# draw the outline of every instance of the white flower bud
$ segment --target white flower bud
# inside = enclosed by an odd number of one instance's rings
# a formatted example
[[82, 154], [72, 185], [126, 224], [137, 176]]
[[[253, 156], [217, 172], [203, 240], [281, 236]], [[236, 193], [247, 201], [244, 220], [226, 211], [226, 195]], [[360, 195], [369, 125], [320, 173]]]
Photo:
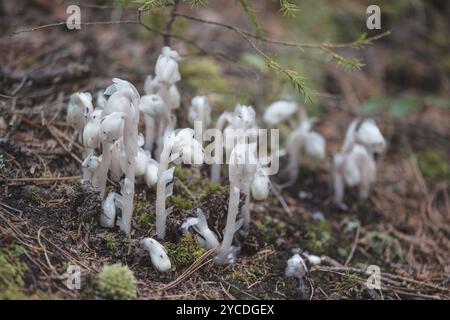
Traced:
[[67, 120], [68, 124], [75, 128], [77, 130], [81, 130], [86, 122], [89, 114], [93, 111], [92, 98], [91, 93], [86, 93], [78, 92], [71, 95], [68, 106], [67, 115]]
[[114, 112], [105, 116], [101, 121], [100, 125], [101, 135], [101, 139], [110, 143], [113, 143], [122, 137], [123, 133], [124, 119], [124, 114], [120, 112]]
[[197, 234], [197, 239], [203, 248], [210, 249], [215, 248], [219, 246], [219, 242], [214, 232], [210, 230], [208, 226], [206, 217], [202, 210], [198, 208], [197, 211], [197, 218], [189, 218], [183, 223], [181, 227], [183, 234], [188, 233], [191, 227]]
[[309, 132], [306, 136], [304, 149], [305, 147], [305, 154], [309, 157], [313, 159], [322, 160], [325, 158], [325, 145], [326, 143], [324, 138], [319, 134], [315, 132]]
[[232, 127], [235, 129], [245, 129], [254, 128], [256, 125], [256, 114], [253, 108], [250, 106], [237, 105], [233, 114], [232, 123]]
[[117, 194], [113, 192], [109, 192], [107, 197], [103, 200], [102, 205], [102, 214], [100, 218], [100, 222], [101, 226], [108, 228], [113, 228], [115, 224], [116, 212], [115, 198]]
[[382, 134], [376, 124], [372, 119], [367, 119], [361, 123], [356, 133], [356, 140], [367, 148], [368, 151], [372, 153], [381, 153], [384, 151], [386, 144], [385, 140]]
[[171, 270], [171, 263], [166, 250], [160, 243], [155, 240], [151, 238], [145, 238], [140, 241], [141, 246], [150, 254], [151, 261], [154, 267], [160, 272], [167, 272]]
[[291, 101], [282, 100], [280, 101], [276, 101], [266, 108], [263, 118], [264, 122], [270, 126], [274, 126], [278, 124], [291, 118], [294, 113], [298, 111], [298, 107], [296, 103]]
[[164, 115], [165, 111], [167, 113], [166, 106], [163, 100], [159, 95], [155, 94], [150, 94], [152, 95], [145, 95], [141, 97], [139, 104], [139, 110], [149, 116], [154, 118], [160, 116]]
[[195, 96], [191, 101], [191, 105], [189, 108], [188, 116], [189, 122], [193, 125], [195, 121], [201, 121], [205, 128], [209, 126], [211, 122], [211, 108], [209, 104], [206, 96]]
[[204, 153], [203, 148], [200, 144], [194, 137], [194, 132], [191, 128], [187, 128], [179, 131], [177, 135], [175, 136], [173, 145], [172, 150], [173, 153], [180, 153], [183, 163], [187, 164], [196, 165], [200, 165], [203, 163]]
[[152, 159], [151, 160], [147, 165], [144, 177], [146, 183], [148, 187], [150, 187], [156, 184], [158, 179], [158, 163]]
[[262, 169], [260, 168], [256, 173], [252, 181], [251, 186], [251, 194], [253, 198], [254, 199], [258, 201], [264, 200], [268, 198], [270, 186], [270, 181], [269, 179]]
[[147, 167], [150, 161], [151, 157], [148, 151], [146, 151], [141, 148], [139, 148], [137, 154], [135, 162], [135, 176], [143, 176], [146, 172]]
[[83, 130], [83, 144], [85, 148], [92, 148], [92, 149], [100, 147], [100, 123], [102, 112], [102, 110], [94, 110], [89, 116], [89, 120], [85, 126]]
[[162, 48], [162, 52], [158, 59], [156, 63], [155, 70], [156, 78], [161, 82], [166, 84], [171, 85], [175, 83], [181, 79], [181, 77], [178, 68], [178, 62], [180, 59], [179, 53], [167, 46]]

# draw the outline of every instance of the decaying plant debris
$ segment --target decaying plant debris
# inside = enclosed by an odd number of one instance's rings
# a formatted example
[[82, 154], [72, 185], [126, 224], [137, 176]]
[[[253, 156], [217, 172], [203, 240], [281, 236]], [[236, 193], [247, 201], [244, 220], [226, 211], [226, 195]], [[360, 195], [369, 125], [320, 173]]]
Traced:
[[[133, 32], [113, 26], [72, 34], [60, 28], [47, 29], [46, 37], [37, 37], [35, 32], [25, 32], [11, 42], [0, 41], [0, 50], [6, 53], [0, 63], [0, 299], [81, 299], [106, 298], [99, 293], [99, 276], [105, 265], [124, 264], [135, 274], [137, 299], [400, 299], [404, 298], [449, 299], [450, 249], [450, 195], [448, 160], [450, 153], [448, 124], [450, 120], [449, 109], [438, 109], [432, 103], [424, 102], [421, 113], [398, 118], [379, 115], [377, 123], [385, 134], [389, 147], [379, 160], [376, 184], [367, 200], [359, 200], [357, 192], [346, 192], [346, 211], [334, 204], [330, 175], [332, 161], [315, 164], [303, 159], [299, 176], [289, 187], [261, 202], [250, 203], [251, 227], [234, 237], [240, 248], [239, 257], [234, 264], [218, 265], [213, 262], [213, 250], [201, 248], [193, 235], [183, 236], [179, 228], [187, 217], [197, 217], [196, 208], [201, 208], [207, 219], [209, 228], [221, 239], [227, 215], [229, 194], [228, 177], [222, 177], [222, 185], [208, 181], [211, 169], [181, 166], [174, 169], [174, 196], [166, 199], [175, 210], [168, 218], [164, 244], [173, 263], [169, 272], [159, 273], [152, 267], [148, 253], [141, 249], [140, 240], [153, 234], [155, 227], [155, 192], [142, 181], [136, 185], [131, 234], [127, 236], [117, 228], [105, 229], [100, 226], [101, 196], [89, 183], [80, 183], [83, 146], [72, 140], [73, 129], [65, 123], [65, 110], [71, 94], [76, 91], [96, 92], [108, 85], [113, 76], [129, 79], [143, 92], [145, 78], [162, 47], [160, 36], [144, 42], [135, 35], [137, 26], [129, 26]], [[371, 79], [363, 73], [348, 74], [327, 65], [325, 72], [330, 81], [322, 89], [340, 98], [325, 99], [319, 121], [313, 129], [326, 137], [328, 155], [339, 152], [348, 125], [357, 115], [355, 103], [365, 98]], [[297, 282], [285, 277], [286, 261], [300, 253], [309, 268], [301, 291]], [[237, 90], [246, 83], [249, 71], [232, 62], [219, 60], [230, 68], [223, 76], [236, 80], [236, 90], [242, 97], [247, 93]], [[81, 290], [71, 290], [66, 287], [67, 267], [71, 264], [82, 268]], [[378, 265], [382, 271], [381, 290], [368, 290], [366, 269], [370, 265]], [[190, 127], [187, 110], [192, 101], [183, 95], [180, 110], [175, 112], [182, 127]], [[128, 42], [138, 58], [132, 58], [126, 46], [114, 49], [114, 37]], [[218, 30], [225, 41], [239, 48], [244, 41]], [[187, 79], [179, 86], [194, 96], [198, 87]], [[25, 18], [20, 24], [2, 28], [9, 34], [26, 23]], [[222, 101], [215, 100], [220, 110], [212, 110], [216, 117], [226, 109]], [[308, 260], [306, 253], [321, 257], [319, 266]], [[118, 184], [111, 184], [105, 192], [116, 192], [121, 188]], [[386, 71], [392, 87], [396, 87], [395, 75]], [[388, 68], [388, 62], [379, 61], [379, 69]], [[374, 50], [383, 50], [383, 44], [374, 43]], [[37, 25], [46, 19], [35, 14]], [[134, 298], [134, 285], [131, 292], [123, 298]], [[224, 45], [214, 50], [230, 50]], [[241, 193], [240, 206], [246, 201]], [[99, 11], [99, 19], [108, 14]]]

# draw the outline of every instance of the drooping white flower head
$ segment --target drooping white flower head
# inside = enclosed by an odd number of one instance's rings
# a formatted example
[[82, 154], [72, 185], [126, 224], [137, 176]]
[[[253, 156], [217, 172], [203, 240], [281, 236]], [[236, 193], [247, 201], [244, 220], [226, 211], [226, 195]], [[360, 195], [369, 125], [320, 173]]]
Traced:
[[305, 143], [304, 147], [305, 153], [308, 157], [312, 159], [321, 160], [325, 159], [326, 154], [325, 153], [325, 147], [326, 143], [324, 138], [319, 133], [315, 132], [312, 131], [307, 134], [305, 139]]
[[342, 172], [344, 180], [347, 186], [351, 187], [354, 186], [359, 185], [362, 183], [372, 184], [375, 180], [376, 174], [376, 165], [374, 160], [367, 150], [367, 149], [360, 145], [355, 145], [349, 153], [344, 156], [342, 167]]
[[194, 130], [190, 128], [186, 128], [181, 130], [175, 135], [172, 150], [173, 153], [180, 153], [183, 163], [193, 165], [199, 165], [203, 164], [204, 154], [203, 148], [199, 142], [194, 138]]
[[102, 118], [100, 125], [100, 131], [101, 139], [106, 142], [113, 143], [122, 137], [124, 124], [124, 118], [125, 114], [121, 112], [114, 112], [109, 114]]
[[267, 199], [267, 198], [269, 194], [270, 185], [270, 181], [268, 177], [265, 173], [263, 168], [260, 167], [255, 174], [251, 183], [251, 194], [254, 200], [261, 201]]
[[160, 272], [167, 272], [171, 270], [171, 263], [166, 250], [159, 242], [151, 238], [145, 238], [140, 241], [140, 245], [150, 254], [151, 261], [154, 267]]
[[139, 93], [135, 87], [128, 81], [117, 78], [112, 78], [113, 84], [106, 88], [104, 94], [110, 96], [108, 100], [104, 109], [104, 115], [110, 114], [114, 112], [122, 112], [126, 114], [130, 114], [130, 104], [132, 104], [136, 107], [138, 107], [140, 97]]
[[305, 276], [308, 272], [307, 266], [306, 265], [302, 257], [298, 254], [294, 254], [287, 262], [287, 265], [285, 271], [285, 276], [288, 277], [295, 277], [301, 281], [302, 281]]
[[298, 111], [298, 107], [296, 103], [291, 101], [284, 100], [280, 100], [273, 103], [269, 106], [265, 110], [263, 118], [264, 122], [270, 126], [274, 126], [284, 121], [288, 120]]
[[206, 217], [202, 210], [198, 208], [197, 211], [197, 218], [189, 218], [182, 224], [181, 228], [184, 234], [188, 233], [191, 227], [197, 234], [197, 239], [203, 248], [210, 249], [215, 248], [219, 246], [219, 242], [214, 232], [210, 230], [208, 226]]
[[193, 125], [195, 121], [201, 121], [204, 127], [208, 127], [211, 122], [211, 108], [209, 104], [206, 96], [197, 96], [192, 98], [188, 113], [188, 118], [189, 122]]
[[258, 159], [256, 155], [257, 147], [256, 143], [238, 143], [233, 149], [230, 156], [230, 164], [237, 164], [237, 173], [242, 181], [250, 183], [255, 175], [256, 171], [257, 171]]
[[386, 147], [386, 143], [384, 138], [381, 132], [377, 126], [374, 120], [368, 119], [362, 122], [359, 127], [356, 133], [356, 142], [360, 143], [366, 147], [370, 153], [382, 153]]
[[166, 46], [162, 48], [162, 52], [158, 58], [156, 63], [155, 70], [156, 78], [161, 82], [167, 85], [172, 85], [181, 79], [179, 71], [178, 61], [180, 60], [180, 56], [177, 51], [173, 50], [170, 47]]
[[78, 93], [74, 93], [70, 96], [67, 113], [67, 120], [68, 124], [75, 128], [77, 130], [81, 130], [86, 122], [89, 115], [93, 110], [92, 97], [90, 93], [76, 92]]
[[156, 117], [163, 116], [166, 112], [167, 114], [167, 108], [163, 100], [159, 95], [155, 94], [150, 94], [152, 95], [145, 95], [141, 97], [139, 104], [139, 110], [149, 116], [154, 118]]

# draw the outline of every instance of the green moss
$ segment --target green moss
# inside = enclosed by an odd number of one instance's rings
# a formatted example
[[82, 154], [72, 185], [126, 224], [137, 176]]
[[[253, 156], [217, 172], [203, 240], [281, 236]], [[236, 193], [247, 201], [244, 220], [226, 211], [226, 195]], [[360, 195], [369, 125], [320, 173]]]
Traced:
[[23, 247], [19, 246], [10, 246], [0, 249], [0, 300], [11, 300], [30, 299], [23, 292], [25, 285], [24, 277], [29, 268], [27, 266], [21, 259], [24, 253]]
[[242, 282], [247, 282], [249, 279], [249, 277], [238, 271], [233, 271], [231, 274], [227, 275], [227, 279]]
[[180, 166], [175, 166], [174, 172], [174, 176], [184, 183], [187, 183], [188, 181], [188, 170], [185, 169], [187, 168], [178, 167]]
[[163, 245], [167, 249], [169, 258], [172, 264], [177, 268], [181, 268], [189, 266], [194, 262], [202, 255], [204, 254], [205, 250], [203, 247], [201, 247], [191, 234], [185, 236], [181, 239], [180, 243], [176, 244], [167, 242]]
[[102, 298], [106, 299], [123, 300], [128, 299], [135, 298], [137, 294], [137, 289], [136, 280], [134, 276], [132, 271], [126, 266], [119, 264], [114, 264], [105, 266], [98, 276], [98, 295]]
[[25, 186], [24, 191], [24, 198], [25, 198], [41, 206], [41, 205], [45, 204], [48, 200], [46, 195], [37, 187], [33, 185], [28, 185], [30, 186]]
[[312, 252], [318, 253], [323, 253], [330, 244], [331, 237], [332, 233], [332, 227], [327, 221], [323, 220], [324, 221], [317, 221], [309, 225], [309, 229], [306, 234], [307, 241], [307, 245]]
[[397, 259], [401, 259], [403, 256], [403, 251], [400, 243], [397, 239], [386, 233], [374, 231], [369, 231], [371, 232], [367, 232], [363, 238], [368, 244], [371, 250], [376, 254], [385, 258], [389, 262]]
[[194, 203], [189, 199], [176, 195], [178, 196], [172, 196], [167, 199], [167, 207], [169, 207], [173, 206], [181, 210], [185, 211], [190, 210], [194, 208]]
[[134, 206], [134, 214], [138, 217], [137, 224], [138, 222], [138, 227], [145, 231], [149, 229], [151, 225], [155, 223], [155, 215], [151, 212], [149, 204], [142, 201], [136, 200], [135, 199]]
[[258, 220], [254, 222], [257, 229], [262, 235], [261, 239], [264, 243], [264, 245], [272, 244], [278, 239], [286, 236], [287, 232], [287, 228], [286, 224], [279, 222], [279, 223], [266, 219]]
[[220, 184], [214, 183], [209, 183], [204, 189], [201, 193], [199, 198], [200, 202], [202, 202], [206, 200], [212, 196], [213, 195], [220, 192], [226, 192], [227, 188], [224, 186]]
[[51, 178], [51, 173], [49, 171], [45, 170], [41, 175], [40, 178], [42, 178], [46, 179]]
[[418, 164], [420, 170], [425, 177], [437, 179], [450, 179], [450, 167], [449, 162], [447, 158], [444, 154], [437, 150], [425, 150], [419, 152], [415, 154]]
[[117, 249], [117, 244], [115, 239], [112, 233], [108, 233], [106, 237], [105, 238], [106, 245], [108, 249], [109, 250], [115, 252]]

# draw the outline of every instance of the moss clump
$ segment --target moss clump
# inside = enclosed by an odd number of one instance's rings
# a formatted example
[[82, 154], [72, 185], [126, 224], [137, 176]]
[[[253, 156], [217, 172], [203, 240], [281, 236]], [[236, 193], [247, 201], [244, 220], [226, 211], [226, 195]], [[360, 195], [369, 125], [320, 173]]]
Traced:
[[232, 273], [227, 276], [227, 279], [242, 282], [247, 282], [249, 277], [238, 271], [233, 271]]
[[202, 202], [206, 200], [215, 194], [221, 192], [226, 192], [226, 187], [220, 184], [216, 183], [211, 183], [207, 185], [201, 193], [199, 198], [200, 202]]
[[181, 268], [189, 266], [205, 253], [205, 249], [199, 245], [199, 243], [195, 240], [193, 235], [190, 234], [185, 236], [181, 239], [180, 243], [176, 244], [167, 242], [163, 245], [167, 249], [169, 258], [173, 265], [177, 268]]
[[138, 227], [145, 231], [149, 229], [151, 225], [155, 223], [155, 216], [151, 211], [149, 205], [141, 201], [135, 201], [134, 204], [134, 214], [138, 217], [137, 224], [138, 222]]
[[189, 199], [184, 198], [180, 196], [172, 196], [167, 199], [167, 207], [169, 207], [173, 206], [179, 209], [184, 211], [191, 210], [194, 208], [194, 203]]
[[324, 253], [325, 249], [329, 246], [331, 238], [332, 230], [332, 226], [326, 221], [317, 221], [310, 225], [310, 227], [306, 234], [307, 241], [307, 245], [312, 252], [318, 253]]
[[106, 246], [110, 251], [115, 252], [117, 249], [117, 244], [115, 239], [112, 233], [108, 233], [106, 237], [105, 238]]
[[28, 270], [27, 265], [21, 261], [21, 258], [24, 253], [23, 247], [19, 246], [10, 246], [5, 248], [0, 249], [0, 300], [11, 300], [30, 299], [22, 291], [24, 288], [25, 284], [24, 280], [25, 274]]
[[135, 298], [137, 294], [137, 289], [136, 280], [134, 276], [132, 271], [126, 266], [119, 264], [114, 264], [105, 266], [98, 276], [98, 294], [100, 298], [106, 299], [123, 300]]
[[363, 238], [363, 240], [367, 242], [371, 250], [379, 256], [384, 256], [388, 263], [396, 259], [402, 259], [403, 255], [403, 251], [401, 247], [400, 243], [397, 239], [386, 233], [382, 232], [370, 231], [372, 232], [367, 232]]
[[181, 181], [185, 183], [188, 181], [188, 174], [186, 168], [178, 167], [180, 166], [175, 166], [174, 172], [174, 176], [180, 180]]
[[33, 185], [29, 185], [24, 188], [24, 198], [25, 198], [41, 206], [41, 205], [45, 204], [48, 200], [46, 195], [37, 187]]
[[264, 219], [262, 220], [257, 220], [254, 222], [257, 229], [262, 235], [262, 240], [265, 246], [266, 245], [274, 243], [277, 239], [285, 237], [287, 233], [287, 227], [285, 223], [279, 222], [278, 223], [268, 220]]
[[416, 153], [417, 162], [420, 170], [425, 177], [436, 179], [450, 179], [450, 167], [449, 162], [446, 156], [440, 152], [436, 150], [424, 150]]

